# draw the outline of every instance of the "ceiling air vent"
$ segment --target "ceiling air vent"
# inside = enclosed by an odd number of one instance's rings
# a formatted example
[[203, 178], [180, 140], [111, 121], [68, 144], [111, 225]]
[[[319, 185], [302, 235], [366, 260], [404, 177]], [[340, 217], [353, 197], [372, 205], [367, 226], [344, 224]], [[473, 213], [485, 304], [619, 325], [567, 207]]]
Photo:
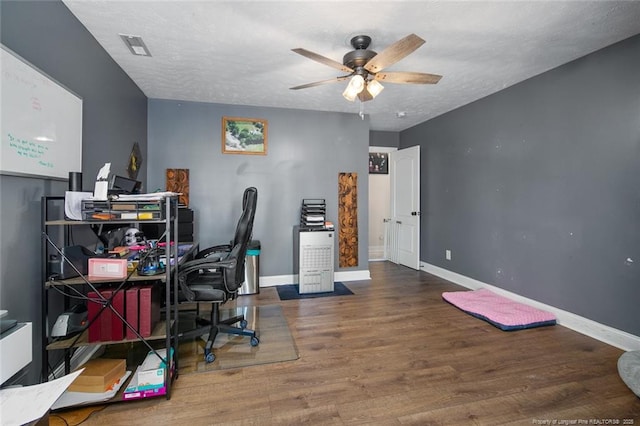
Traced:
[[132, 54], [140, 56], [151, 56], [151, 55], [148, 49], [140, 36], [129, 35], [123, 34], [119, 34], [122, 39], [131, 52]]

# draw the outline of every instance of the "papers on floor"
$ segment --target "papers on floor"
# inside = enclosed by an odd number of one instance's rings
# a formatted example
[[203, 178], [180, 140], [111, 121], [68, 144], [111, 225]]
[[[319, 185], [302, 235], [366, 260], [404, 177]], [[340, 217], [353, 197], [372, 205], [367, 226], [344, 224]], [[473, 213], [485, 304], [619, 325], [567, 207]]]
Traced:
[[107, 401], [114, 397], [130, 375], [132, 371], [126, 371], [124, 375], [113, 385], [108, 390], [103, 393], [77, 392], [65, 391], [51, 407], [53, 409], [58, 409], [71, 406], [76, 406], [89, 404]]
[[40, 419], [45, 415], [56, 401], [72, 382], [82, 373], [83, 369], [80, 370], [55, 380], [36, 385], [2, 389], [0, 392], [0, 404], [1, 422], [3, 426], [22, 425]]

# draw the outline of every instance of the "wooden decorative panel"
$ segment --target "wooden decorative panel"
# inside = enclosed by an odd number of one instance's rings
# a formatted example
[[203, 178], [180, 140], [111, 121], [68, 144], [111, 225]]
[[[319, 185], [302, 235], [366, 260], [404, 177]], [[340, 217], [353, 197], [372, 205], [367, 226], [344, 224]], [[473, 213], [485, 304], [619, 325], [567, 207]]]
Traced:
[[188, 207], [189, 203], [189, 169], [166, 169], [166, 190], [168, 191], [180, 193], [179, 199], [179, 203]]
[[339, 173], [338, 184], [338, 194], [339, 200], [338, 204], [339, 254], [339, 267], [352, 267], [358, 265], [358, 238], [357, 207], [357, 173]]

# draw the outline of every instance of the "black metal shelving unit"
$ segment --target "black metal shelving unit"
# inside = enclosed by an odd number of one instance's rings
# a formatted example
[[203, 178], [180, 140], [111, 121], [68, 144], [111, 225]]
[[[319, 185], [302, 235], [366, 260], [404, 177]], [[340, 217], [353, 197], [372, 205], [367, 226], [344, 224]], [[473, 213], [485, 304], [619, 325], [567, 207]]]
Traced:
[[[177, 334], [178, 328], [178, 305], [177, 301], [178, 287], [175, 273], [179, 267], [178, 256], [178, 197], [171, 195], [158, 200], [159, 210], [153, 210], [151, 215], [147, 215], [151, 210], [141, 210], [145, 215], [132, 220], [131, 210], [123, 219], [119, 216], [110, 216], [106, 220], [93, 219], [83, 211], [83, 220], [67, 220], [64, 216], [64, 197], [42, 197], [41, 217], [42, 239], [42, 342], [42, 380], [47, 381], [49, 377], [49, 352], [60, 350], [64, 353], [63, 359], [65, 374], [70, 372], [73, 351], [82, 346], [97, 345], [110, 345], [131, 342], [142, 342], [152, 352], [162, 359], [166, 366], [165, 393], [167, 400], [171, 395], [171, 384], [178, 376]], [[165, 273], [153, 276], [138, 275], [136, 270], [129, 271], [127, 277], [121, 280], [110, 278], [97, 279], [82, 275], [66, 279], [52, 279], [49, 263], [50, 254], [55, 254], [60, 257], [60, 262], [71, 262], [63, 255], [62, 248], [69, 244], [74, 227], [97, 225], [121, 225], [125, 227], [138, 223], [151, 223], [163, 225], [165, 230], [162, 238], [166, 244], [164, 252], [166, 263]], [[137, 330], [128, 323], [125, 317], [116, 311], [111, 304], [112, 297], [108, 299], [102, 297], [102, 310], [109, 309], [122, 320], [125, 325], [133, 330], [137, 338], [114, 341], [89, 342], [87, 338], [89, 323], [83, 332], [69, 338], [54, 340], [50, 336], [54, 319], [49, 318], [49, 292], [55, 288], [63, 291], [64, 309], [68, 309], [72, 296], [81, 298], [88, 288], [99, 293], [98, 288], [107, 284], [117, 285], [114, 292], [123, 291], [133, 283], [139, 284], [155, 282], [159, 285], [164, 284], [164, 323], [158, 323], [150, 337], [142, 337]], [[173, 348], [173, 351], [167, 349], [165, 358], [159, 354], [152, 343], [164, 339], [165, 348]], [[172, 265], [170, 259], [176, 259]], [[127, 385], [123, 384], [121, 390]]]

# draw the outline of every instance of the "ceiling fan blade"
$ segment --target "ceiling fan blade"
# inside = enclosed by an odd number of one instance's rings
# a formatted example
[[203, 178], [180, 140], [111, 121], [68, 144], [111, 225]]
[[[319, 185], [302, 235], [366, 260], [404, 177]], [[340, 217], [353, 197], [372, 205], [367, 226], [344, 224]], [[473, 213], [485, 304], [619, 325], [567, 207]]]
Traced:
[[313, 87], [325, 84], [338, 82], [346, 79], [350, 77], [348, 76], [340, 76], [342, 77], [338, 77], [331, 79], [320, 81], [310, 83], [290, 88], [292, 90], [297, 90], [306, 88]]
[[346, 66], [341, 63], [326, 57], [302, 48], [295, 48], [297, 49], [292, 49], [292, 51], [313, 60], [323, 64], [345, 72], [354, 72], [354, 70]]
[[369, 72], [376, 73], [389, 66], [397, 62], [411, 53], [426, 42], [415, 34], [411, 34], [389, 46], [375, 56], [365, 64], [364, 68]]
[[373, 79], [390, 83], [413, 84], [436, 84], [442, 77], [441, 75], [413, 72], [389, 72], [385, 73], [377, 73]]

